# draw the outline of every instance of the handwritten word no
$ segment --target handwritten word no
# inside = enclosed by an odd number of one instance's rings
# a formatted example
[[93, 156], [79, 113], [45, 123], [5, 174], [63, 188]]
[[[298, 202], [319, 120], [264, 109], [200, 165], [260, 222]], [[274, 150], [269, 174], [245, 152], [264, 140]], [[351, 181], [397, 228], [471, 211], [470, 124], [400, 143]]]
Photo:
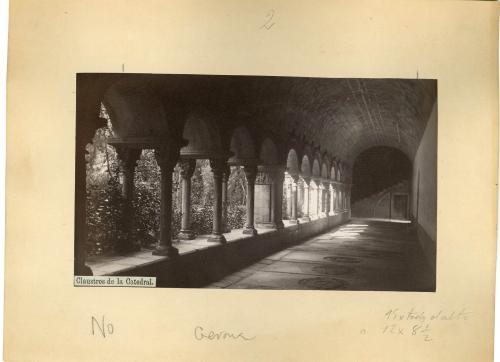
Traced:
[[112, 323], [106, 323], [104, 314], [101, 319], [101, 323], [93, 316], [92, 315], [91, 322], [91, 327], [92, 335], [96, 335], [96, 330], [98, 334], [100, 332], [101, 336], [104, 338], [109, 335], [113, 334], [114, 330], [114, 327]]

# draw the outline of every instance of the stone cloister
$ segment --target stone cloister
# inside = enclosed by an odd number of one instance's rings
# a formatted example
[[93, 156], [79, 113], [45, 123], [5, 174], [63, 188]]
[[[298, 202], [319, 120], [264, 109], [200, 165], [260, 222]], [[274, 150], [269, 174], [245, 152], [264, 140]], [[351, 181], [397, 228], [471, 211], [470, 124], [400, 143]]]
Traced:
[[[415, 109], [417, 103], [427, 105], [430, 92], [425, 84], [384, 83], [304, 78], [159, 75], [134, 74], [79, 74], [77, 81], [77, 117], [75, 231], [75, 275], [93, 274], [86, 264], [85, 242], [87, 237], [85, 204], [86, 144], [91, 143], [96, 130], [107, 123], [101, 114], [101, 106], [107, 110], [113, 133], [108, 142], [116, 151], [119, 168], [121, 193], [123, 197], [123, 227], [127, 229], [133, 219], [134, 171], [143, 149], [152, 149], [161, 173], [160, 192], [161, 197], [159, 238], [152, 255], [162, 257], [157, 262], [175, 266], [183, 256], [178, 247], [198, 237], [191, 226], [191, 180], [197, 159], [209, 159], [213, 180], [213, 213], [211, 233], [206, 239], [207, 249], [222, 250], [228, 246], [227, 233], [239, 233], [246, 246], [239, 249], [252, 248], [252, 240], [270, 239], [281, 245], [288, 239], [298, 240], [318, 233], [349, 220], [351, 207], [352, 163], [358, 153], [373, 145], [388, 145], [397, 147], [411, 156], [424, 129], [415, 119], [428, 116]], [[247, 187], [245, 224], [242, 230], [230, 230], [226, 224], [227, 188], [231, 167], [243, 168]], [[180, 169], [182, 197], [182, 219], [180, 232], [174, 236], [172, 229], [172, 172], [176, 166]], [[384, 133], [384, 117], [394, 111], [410, 113], [412, 125], [403, 116], [397, 130]], [[137, 251], [137, 246], [131, 238], [123, 238], [117, 247], [125, 254]], [[390, 97], [403, 98], [403, 105], [395, 107]], [[375, 96], [386, 97], [380, 103]], [[160, 267], [146, 273], [158, 273]], [[389, 94], [396, 88], [396, 95]], [[412, 99], [413, 91], [418, 95]]]

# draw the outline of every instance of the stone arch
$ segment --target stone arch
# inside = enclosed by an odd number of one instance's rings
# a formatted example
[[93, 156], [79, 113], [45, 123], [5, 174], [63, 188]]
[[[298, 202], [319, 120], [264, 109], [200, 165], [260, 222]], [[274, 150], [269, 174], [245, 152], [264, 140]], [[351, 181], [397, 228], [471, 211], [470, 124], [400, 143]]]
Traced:
[[306, 154], [302, 157], [301, 168], [301, 172], [302, 176], [307, 177], [311, 177], [312, 173], [312, 168], [310, 158], [311, 157]]
[[293, 148], [289, 150], [287, 158], [287, 163], [286, 165], [288, 174], [289, 173], [295, 175], [299, 174], [301, 170], [297, 153]]
[[330, 174], [330, 179], [332, 180], [336, 180], [336, 173], [335, 162], [333, 162], [331, 163]]
[[211, 120], [209, 116], [198, 113], [191, 113], [186, 119], [183, 130], [183, 138], [187, 141], [187, 145], [181, 148], [180, 153], [182, 158], [196, 158], [200, 159], [213, 158], [217, 158], [222, 156], [222, 150], [220, 136], [218, 130]]
[[108, 88], [104, 94], [102, 102], [107, 110], [111, 121], [114, 136], [124, 139], [129, 138], [164, 137], [169, 135], [169, 125], [167, 121], [166, 113], [162, 104], [147, 84], [138, 80], [129, 80], [125, 81], [118, 81]]
[[321, 177], [321, 173], [320, 160], [319, 162], [318, 158], [315, 158], [313, 162], [312, 171], [312, 176], [317, 178]]
[[241, 126], [235, 129], [232, 134], [230, 144], [230, 150], [232, 155], [228, 162], [232, 166], [252, 164], [256, 162], [256, 158], [255, 145], [254, 141], [250, 133], [246, 127]]
[[328, 179], [329, 175], [328, 168], [326, 164], [326, 162], [323, 162], [321, 166], [321, 177], [325, 179]]
[[262, 143], [259, 154], [259, 160], [262, 165], [275, 165], [279, 164], [279, 154], [278, 149], [274, 141], [267, 137]]

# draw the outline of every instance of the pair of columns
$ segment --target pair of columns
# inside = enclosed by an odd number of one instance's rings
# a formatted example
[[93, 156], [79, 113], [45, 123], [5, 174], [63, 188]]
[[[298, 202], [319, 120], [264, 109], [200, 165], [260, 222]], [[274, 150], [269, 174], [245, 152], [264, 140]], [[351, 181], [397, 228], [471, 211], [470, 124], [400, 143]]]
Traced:
[[[178, 251], [172, 244], [172, 173], [174, 168], [177, 163], [177, 159], [165, 148], [155, 150], [156, 157], [161, 173], [161, 197], [160, 220], [160, 239], [156, 248], [153, 252], [154, 255], [159, 255], [173, 257], [178, 256]], [[225, 243], [226, 240], [223, 234], [222, 221], [222, 185], [225, 163], [223, 159], [214, 159], [209, 161], [212, 169], [214, 180], [214, 205], [213, 226], [209, 241], [221, 243]], [[190, 238], [194, 237], [190, 228], [190, 211], [191, 177], [194, 171], [195, 161], [190, 159], [190, 161], [181, 163], [182, 189], [183, 187], [182, 204], [182, 209], [183, 213], [181, 234]]]
[[255, 221], [259, 227], [266, 228], [280, 229], [284, 228], [282, 217], [283, 184], [284, 178], [284, 167], [276, 165], [261, 165], [257, 167], [257, 172], [255, 182], [255, 192], [256, 196], [255, 205]]
[[[214, 179], [214, 198], [213, 229], [209, 241], [223, 243], [226, 241], [223, 233], [229, 232], [230, 228], [227, 221], [227, 210], [228, 204], [227, 189], [230, 169], [224, 160], [215, 159], [210, 161]], [[191, 180], [196, 164], [196, 160], [184, 160], [180, 161], [181, 177], [182, 201], [182, 216], [181, 229], [178, 238], [182, 240], [194, 239], [196, 235], [191, 228]], [[247, 182], [247, 186], [246, 214], [247, 212], [246, 224], [243, 233], [246, 234], [256, 235], [257, 232], [254, 226], [254, 187], [256, 175], [256, 166], [245, 166], [244, 169]]]
[[[223, 159], [210, 159], [210, 165], [213, 173], [214, 183], [214, 190], [213, 221], [212, 232], [208, 240], [220, 243], [227, 242], [223, 234], [226, 230], [227, 218], [227, 183], [229, 175], [229, 168]], [[179, 161], [180, 170], [182, 198], [181, 207], [182, 212], [181, 229], [178, 235], [178, 239], [185, 240], [194, 239], [196, 236], [191, 227], [191, 181], [196, 165], [196, 159], [188, 159]]]

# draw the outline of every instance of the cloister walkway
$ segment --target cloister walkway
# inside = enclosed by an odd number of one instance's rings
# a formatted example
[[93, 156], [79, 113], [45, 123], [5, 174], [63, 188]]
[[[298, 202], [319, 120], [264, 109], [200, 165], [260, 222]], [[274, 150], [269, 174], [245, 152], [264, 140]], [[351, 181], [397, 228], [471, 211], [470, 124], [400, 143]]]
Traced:
[[207, 286], [209, 288], [260, 289], [307, 289], [342, 290], [435, 291], [433, 270], [427, 263], [413, 226], [407, 223], [361, 219], [354, 219], [327, 232], [307, 240], [303, 243], [281, 251]]

